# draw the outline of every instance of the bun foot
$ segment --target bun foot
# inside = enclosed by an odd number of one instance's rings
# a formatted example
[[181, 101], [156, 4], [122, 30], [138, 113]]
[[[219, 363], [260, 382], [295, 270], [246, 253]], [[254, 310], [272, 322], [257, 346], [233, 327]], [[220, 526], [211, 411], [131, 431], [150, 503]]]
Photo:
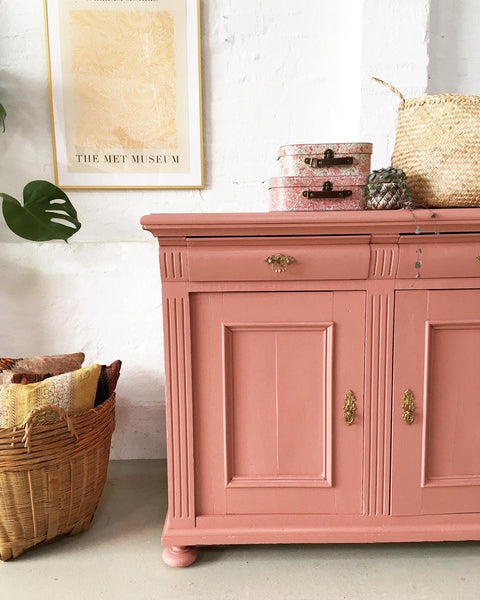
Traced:
[[196, 560], [198, 553], [198, 549], [194, 546], [172, 546], [164, 548], [162, 558], [166, 565], [173, 567], [186, 567], [192, 564]]

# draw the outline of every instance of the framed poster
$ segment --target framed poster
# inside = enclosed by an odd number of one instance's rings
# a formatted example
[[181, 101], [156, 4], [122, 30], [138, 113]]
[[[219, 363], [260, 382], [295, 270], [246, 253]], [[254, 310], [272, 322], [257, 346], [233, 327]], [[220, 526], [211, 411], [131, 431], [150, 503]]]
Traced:
[[200, 65], [199, 0], [45, 0], [45, 11], [48, 47], [50, 98], [56, 184], [64, 188], [203, 188], [203, 170]]

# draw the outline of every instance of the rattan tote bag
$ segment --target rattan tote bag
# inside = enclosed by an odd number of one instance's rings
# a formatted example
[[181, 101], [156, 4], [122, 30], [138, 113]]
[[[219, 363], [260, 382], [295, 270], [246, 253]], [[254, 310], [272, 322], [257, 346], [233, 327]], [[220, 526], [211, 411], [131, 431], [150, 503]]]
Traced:
[[480, 206], [480, 96], [453, 94], [428, 95], [420, 97], [406, 99], [395, 87], [377, 78], [371, 78], [395, 93], [400, 98], [395, 144], [391, 161], [393, 166], [401, 169], [406, 173], [408, 186], [414, 201], [417, 205], [432, 207], [465, 207]]

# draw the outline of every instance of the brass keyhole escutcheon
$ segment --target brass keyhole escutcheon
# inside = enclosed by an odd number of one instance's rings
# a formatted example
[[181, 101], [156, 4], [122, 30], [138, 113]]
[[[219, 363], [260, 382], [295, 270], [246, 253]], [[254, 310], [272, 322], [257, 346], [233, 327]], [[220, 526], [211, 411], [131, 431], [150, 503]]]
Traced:
[[356, 399], [354, 394], [352, 390], [349, 390], [345, 396], [344, 401], [344, 420], [347, 425], [351, 425], [354, 422], [356, 409]]
[[266, 257], [265, 260], [266, 263], [271, 265], [274, 272], [279, 273], [287, 271], [288, 266], [294, 262], [295, 262], [295, 258], [281, 254], [276, 254], [278, 255], [274, 255]]
[[415, 408], [414, 400], [414, 396], [411, 390], [406, 390], [403, 396], [403, 402], [402, 406], [403, 414], [403, 418], [406, 424], [409, 425], [413, 424], [415, 416], [414, 414]]

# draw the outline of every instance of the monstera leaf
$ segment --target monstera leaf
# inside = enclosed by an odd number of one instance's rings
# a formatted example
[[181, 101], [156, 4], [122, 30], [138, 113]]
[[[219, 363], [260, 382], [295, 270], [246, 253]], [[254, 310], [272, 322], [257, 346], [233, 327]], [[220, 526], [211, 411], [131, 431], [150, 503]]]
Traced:
[[62, 190], [48, 181], [37, 180], [29, 183], [24, 187], [23, 194], [24, 203], [23, 207], [18, 200], [4, 193], [0, 193], [3, 199], [2, 208], [4, 217], [8, 226], [14, 233], [23, 238], [34, 241], [45, 241], [57, 239], [66, 240], [80, 229], [81, 225], [77, 218], [77, 213], [67, 196]]

